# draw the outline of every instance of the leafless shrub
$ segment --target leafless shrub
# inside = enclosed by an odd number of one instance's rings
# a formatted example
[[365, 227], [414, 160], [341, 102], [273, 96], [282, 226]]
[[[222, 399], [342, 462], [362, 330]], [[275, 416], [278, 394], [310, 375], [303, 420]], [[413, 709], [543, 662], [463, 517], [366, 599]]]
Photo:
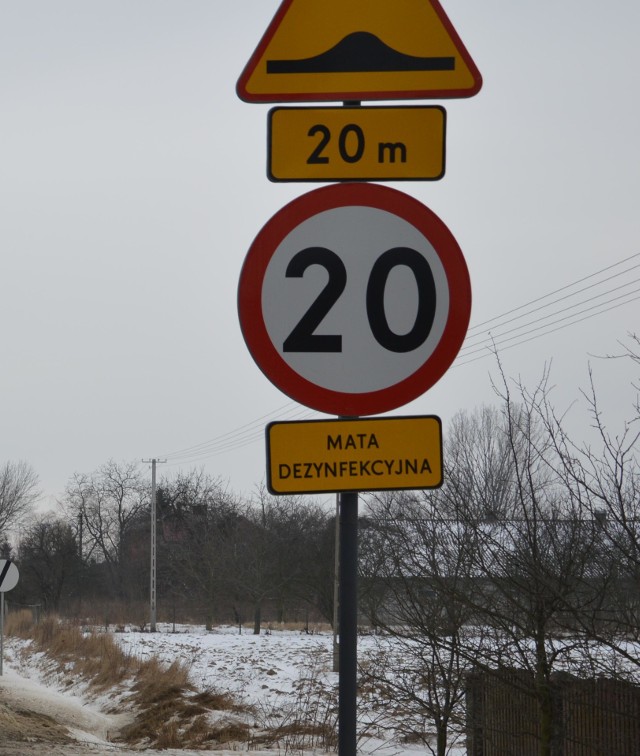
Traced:
[[253, 738], [252, 745], [256, 747], [266, 745], [279, 747], [286, 754], [301, 754], [308, 749], [321, 749], [325, 751], [337, 751], [337, 721], [338, 711], [337, 692], [334, 686], [328, 684], [323, 672], [322, 661], [317, 654], [311, 653], [309, 660], [295, 684], [296, 697], [292, 704], [275, 708], [262, 707], [258, 716], [261, 733]]

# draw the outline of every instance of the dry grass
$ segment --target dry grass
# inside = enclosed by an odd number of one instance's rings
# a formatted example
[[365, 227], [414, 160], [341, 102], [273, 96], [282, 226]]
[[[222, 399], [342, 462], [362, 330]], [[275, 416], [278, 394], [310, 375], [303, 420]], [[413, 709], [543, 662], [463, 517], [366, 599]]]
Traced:
[[[34, 626], [29, 611], [9, 615], [5, 632], [26, 639], [31, 639], [37, 649], [45, 653], [55, 664], [58, 672], [82, 680], [97, 693], [108, 691], [118, 700], [117, 709], [127, 704], [135, 713], [135, 720], [121, 731], [119, 739], [133, 745], [147, 745], [159, 748], [183, 748], [234, 742], [247, 742], [250, 738], [250, 729], [239, 716], [244, 710], [226, 693], [198, 692], [189, 681], [187, 668], [176, 661], [166, 668], [155, 658], [143, 661], [124, 653], [109, 633], [89, 632], [50, 616]], [[227, 719], [219, 721], [221, 711]]]
[[51, 718], [43, 714], [20, 710], [14, 710], [0, 702], [0, 743], [26, 741], [40, 743], [54, 743], [61, 744], [70, 742], [66, 727], [59, 725]]
[[305, 623], [303, 622], [268, 622], [263, 627], [263, 632], [280, 631], [298, 632], [313, 635], [323, 633], [325, 634], [331, 632], [331, 627], [328, 623], [316, 622]]
[[31, 632], [34, 626], [33, 615], [31, 611], [27, 610], [23, 610], [15, 612], [11, 612], [6, 616], [4, 626], [6, 635], [23, 638], [27, 638], [31, 637]]
[[156, 659], [144, 663], [131, 690], [130, 700], [140, 713], [134, 722], [123, 730], [122, 739], [131, 744], [148, 743], [160, 748], [200, 747], [208, 743], [246, 742], [250, 737], [250, 727], [235, 716], [213, 725], [210, 716], [213, 712], [241, 713], [242, 709], [228, 695], [209, 692], [197, 692], [189, 682], [187, 671], [184, 666], [176, 662], [165, 669]]
[[92, 688], [98, 691], [118, 686], [139, 671], [140, 663], [135, 659], [125, 654], [109, 634], [83, 632], [79, 627], [60, 622], [56, 617], [48, 616], [39, 623], [29, 625], [30, 612], [21, 612], [9, 615], [6, 633], [33, 641], [37, 648], [47, 653], [59, 667], [88, 682]]

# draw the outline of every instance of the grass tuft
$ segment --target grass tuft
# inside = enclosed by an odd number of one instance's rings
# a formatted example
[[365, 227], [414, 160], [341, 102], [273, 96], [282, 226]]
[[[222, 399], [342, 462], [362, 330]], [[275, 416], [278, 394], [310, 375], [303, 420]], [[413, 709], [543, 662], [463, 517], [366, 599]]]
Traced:
[[6, 616], [4, 626], [6, 635], [18, 637], [24, 639], [30, 638], [34, 623], [32, 611], [26, 610], [11, 612]]

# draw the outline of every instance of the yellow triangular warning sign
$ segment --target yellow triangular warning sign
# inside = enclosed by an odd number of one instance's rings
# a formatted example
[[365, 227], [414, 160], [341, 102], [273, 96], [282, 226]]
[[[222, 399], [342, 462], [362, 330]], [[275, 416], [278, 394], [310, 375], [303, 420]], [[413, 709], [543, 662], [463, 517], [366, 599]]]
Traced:
[[438, 1], [434, 0], [284, 0], [238, 81], [237, 91], [240, 98], [249, 102], [286, 102], [336, 100], [420, 99], [466, 97], [476, 94], [482, 85], [481, 75]]

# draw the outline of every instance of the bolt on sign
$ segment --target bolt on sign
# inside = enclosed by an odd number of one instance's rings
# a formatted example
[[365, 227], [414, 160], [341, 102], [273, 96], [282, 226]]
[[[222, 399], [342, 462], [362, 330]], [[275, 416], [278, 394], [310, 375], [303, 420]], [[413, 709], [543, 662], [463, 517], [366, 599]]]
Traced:
[[442, 483], [442, 435], [440, 418], [435, 416], [412, 416], [408, 417], [324, 420], [270, 423], [266, 428], [268, 489], [274, 494], [421, 489], [438, 488]]

